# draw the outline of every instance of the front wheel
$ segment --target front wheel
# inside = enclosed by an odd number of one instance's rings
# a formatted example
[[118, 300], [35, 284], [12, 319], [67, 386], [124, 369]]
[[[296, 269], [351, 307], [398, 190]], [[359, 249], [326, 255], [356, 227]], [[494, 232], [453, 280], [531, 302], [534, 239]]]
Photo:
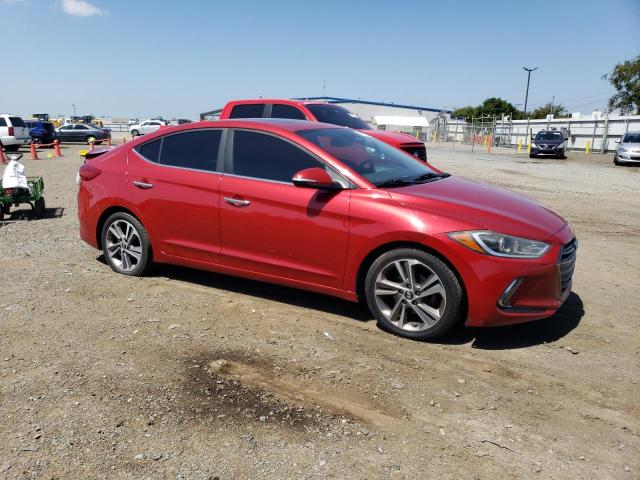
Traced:
[[142, 276], [147, 270], [151, 263], [151, 252], [149, 236], [141, 222], [130, 214], [122, 212], [118, 212], [111, 215], [104, 224], [101, 236], [103, 250], [106, 261], [115, 272], [126, 275], [135, 276]]
[[96, 137], [94, 136], [88, 136], [86, 139], [86, 143], [89, 144], [95, 143], [96, 141]]
[[464, 294], [461, 284], [451, 269], [437, 257], [418, 249], [396, 249], [383, 254], [375, 260], [369, 269], [365, 282], [365, 293], [367, 304], [382, 328], [404, 337], [422, 340], [429, 340], [444, 336], [459, 322], [464, 311]]
[[131, 133], [132, 136], [135, 137], [140, 135], [140, 134], [138, 130], [132, 130]]

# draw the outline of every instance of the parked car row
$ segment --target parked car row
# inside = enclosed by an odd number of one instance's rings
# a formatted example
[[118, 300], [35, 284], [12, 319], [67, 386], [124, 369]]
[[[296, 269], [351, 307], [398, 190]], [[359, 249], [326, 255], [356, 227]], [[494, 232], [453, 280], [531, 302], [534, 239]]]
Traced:
[[50, 144], [57, 140], [63, 142], [101, 143], [111, 137], [111, 130], [91, 124], [67, 124], [56, 129], [52, 122], [40, 120], [23, 120], [20, 116], [2, 114], [0, 118], [0, 144], [8, 151], [17, 151], [20, 147], [31, 143], [40, 144]]

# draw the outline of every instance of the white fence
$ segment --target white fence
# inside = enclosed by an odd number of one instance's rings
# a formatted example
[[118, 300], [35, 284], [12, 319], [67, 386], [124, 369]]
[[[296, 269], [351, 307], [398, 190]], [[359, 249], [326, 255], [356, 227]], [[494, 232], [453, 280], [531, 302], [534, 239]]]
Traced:
[[519, 143], [526, 146], [530, 140], [530, 135], [535, 136], [540, 130], [553, 129], [562, 130], [568, 133], [568, 149], [573, 150], [585, 150], [588, 144], [591, 150], [598, 152], [613, 152], [616, 147], [616, 142], [628, 131], [640, 131], [640, 115], [630, 116], [611, 116], [599, 118], [575, 118], [518, 120], [498, 119], [476, 123], [453, 119], [449, 120], [446, 126], [446, 135], [439, 135], [439, 141], [446, 141], [469, 142], [470, 132], [476, 136], [486, 135], [491, 136], [495, 145], [514, 147]]

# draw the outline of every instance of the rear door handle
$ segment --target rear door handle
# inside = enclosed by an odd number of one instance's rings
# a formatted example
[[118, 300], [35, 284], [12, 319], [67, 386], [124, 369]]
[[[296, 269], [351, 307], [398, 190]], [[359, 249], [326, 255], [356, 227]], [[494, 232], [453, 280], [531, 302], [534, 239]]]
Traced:
[[224, 197], [224, 201], [229, 204], [231, 205], [238, 206], [246, 206], [250, 205], [251, 202], [249, 200], [245, 200], [234, 198], [228, 197]]
[[139, 181], [135, 181], [134, 180], [133, 185], [141, 189], [148, 189], [153, 188], [153, 184]]

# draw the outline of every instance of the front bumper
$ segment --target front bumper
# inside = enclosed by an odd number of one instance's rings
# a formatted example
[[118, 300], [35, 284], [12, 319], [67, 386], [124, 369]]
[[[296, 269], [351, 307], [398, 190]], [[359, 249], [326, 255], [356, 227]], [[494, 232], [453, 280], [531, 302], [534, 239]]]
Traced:
[[553, 155], [557, 156], [560, 155], [564, 155], [566, 149], [562, 148], [546, 148], [536, 147], [532, 146], [531, 149], [530, 153], [533, 155]]
[[468, 302], [467, 326], [487, 327], [521, 323], [542, 319], [553, 315], [562, 305], [571, 293], [573, 268], [575, 264], [575, 249], [572, 257], [567, 259], [568, 245], [573, 245], [574, 236], [568, 223], [563, 229], [547, 240], [553, 245], [541, 259], [513, 259], [493, 257], [470, 251], [471, 257], [463, 251], [467, 265], [459, 269], [464, 284]]
[[620, 162], [633, 162], [635, 163], [640, 162], [640, 152], [623, 152], [619, 151], [617, 152], [616, 153], [617, 161]]

